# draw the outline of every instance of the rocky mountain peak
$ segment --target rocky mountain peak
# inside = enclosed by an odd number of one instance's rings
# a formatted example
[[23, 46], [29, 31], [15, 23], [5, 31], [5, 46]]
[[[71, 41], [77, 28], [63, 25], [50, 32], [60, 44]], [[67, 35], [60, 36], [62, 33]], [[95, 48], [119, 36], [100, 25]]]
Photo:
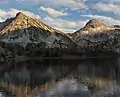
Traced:
[[[46, 25], [43, 25], [45, 24], [40, 21], [36, 19], [30, 17], [21, 12], [20, 12], [18, 13], [17, 13], [15, 17], [13, 17], [12, 21], [11, 19], [8, 20], [11, 20], [8, 24], [8, 21], [5, 21], [4, 24], [7, 24], [5, 28], [4, 26], [4, 29], [0, 31], [1, 36], [2, 35], [5, 34], [9, 34], [7, 33], [12, 34], [13, 32], [13, 31], [21, 29], [25, 30], [23, 29], [33, 28], [34, 26], [34, 29], [39, 28], [45, 29], [46, 30], [47, 29], [48, 31], [49, 29], [46, 28], [49, 26], [46, 27]], [[1, 24], [3, 24], [2, 22]]]
[[74, 33], [73, 34], [74, 37], [77, 37], [81, 35], [91, 34], [96, 33], [102, 33], [102, 32], [114, 29], [114, 27], [111, 27], [106, 25], [100, 21], [96, 19], [92, 19], [88, 21], [85, 26]]
[[93, 19], [89, 20], [88, 24], [87, 22], [85, 26], [88, 27], [96, 28], [97, 27], [103, 26], [106, 25], [102, 23], [98, 20], [96, 19]]
[[21, 12], [19, 12], [15, 15], [17, 16], [21, 16], [19, 15], [23, 16], [25, 15]]
[[27, 16], [23, 13], [22, 12], [18, 12], [15, 17], [16, 18], [27, 18], [29, 16]]
[[[3, 27], [2, 26], [2, 30], [0, 30], [0, 37], [2, 37], [2, 41], [9, 43], [16, 43], [21, 45], [25, 47], [28, 43], [40, 43], [42, 42], [48, 44], [45, 46], [53, 47], [52, 43], [53, 45], [57, 40], [57, 42], [60, 41], [64, 41], [71, 44], [71, 41], [73, 44], [73, 42], [69, 37], [68, 35], [60, 31], [55, 29], [40, 21], [36, 19], [30, 17], [26, 15], [21, 12], [20, 12], [18, 13], [17, 13], [15, 17], [8, 23], [8, 21], [5, 21], [4, 24], [8, 24]], [[55, 44], [54, 46], [56, 47], [57, 45]], [[3, 23], [0, 24], [3, 25]]]

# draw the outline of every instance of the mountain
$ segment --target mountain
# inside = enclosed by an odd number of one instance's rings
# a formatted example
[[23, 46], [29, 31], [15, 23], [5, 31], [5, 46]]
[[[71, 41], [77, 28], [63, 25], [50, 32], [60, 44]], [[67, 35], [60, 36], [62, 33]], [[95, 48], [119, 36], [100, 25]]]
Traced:
[[69, 35], [65, 34], [62, 32], [52, 28], [52, 27], [49, 26], [36, 19], [31, 18], [20, 12], [16, 14], [16, 17], [8, 19], [4, 22], [0, 24], [0, 33], [1, 41], [8, 43], [16, 43], [21, 45], [25, 48], [28, 43], [41, 43], [41, 42], [46, 44], [46, 48], [55, 48], [53, 47], [66, 48], [72, 46], [72, 42], [74, 44], [72, 40], [70, 39]]
[[105, 25], [106, 24], [100, 22], [99, 20], [93, 19], [89, 21], [84, 27], [77, 31], [72, 34], [73, 37], [75, 42], [76, 42], [79, 48], [79, 51], [82, 52], [97, 53], [113, 52], [119, 54], [120, 54], [120, 29], [118, 25], [117, 26], [113, 25], [115, 26], [111, 26]]
[[91, 19], [93, 20], [89, 20], [88, 24], [87, 22], [86, 25], [84, 27], [74, 33], [73, 34], [74, 38], [75, 37], [83, 35], [91, 34], [96, 33], [102, 33], [104, 31], [110, 30], [114, 28], [115, 27], [110, 27], [102, 23], [98, 20], [96, 19]]
[[[77, 46], [76, 44], [69, 35], [62, 32], [51, 27], [36, 19], [30, 17], [20, 12], [18, 13], [17, 13], [15, 17], [8, 19], [0, 24], [0, 48], [1, 48], [7, 52], [3, 53], [3, 51], [0, 51], [0, 54], [4, 54], [2, 55], [6, 57], [3, 57], [0, 62], [2, 62], [3, 58], [5, 61], [8, 55], [13, 55], [8, 58], [8, 60], [18, 61], [16, 62], [30, 60], [33, 58], [37, 57], [54, 56], [62, 56], [66, 51], [69, 52], [69, 50], [73, 50]], [[11, 63], [10, 61], [9, 63]], [[7, 53], [8, 52], [10, 53]]]

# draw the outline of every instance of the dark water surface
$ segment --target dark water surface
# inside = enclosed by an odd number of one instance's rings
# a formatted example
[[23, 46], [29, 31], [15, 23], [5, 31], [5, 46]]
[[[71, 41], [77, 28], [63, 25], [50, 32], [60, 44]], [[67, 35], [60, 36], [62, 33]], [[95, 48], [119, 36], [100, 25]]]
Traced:
[[31, 62], [25, 63], [20, 63], [13, 67], [14, 68], [7, 69], [4, 73], [2, 78], [6, 81], [10, 83], [18, 85], [21, 84], [26, 85], [26, 84], [31, 86], [33, 88], [39, 85], [42, 85], [46, 83], [50, 84], [50, 87], [42, 91], [38, 91], [37, 93], [37, 97], [120, 97], [120, 85], [119, 87], [120, 81], [119, 82], [120, 72], [120, 59], [117, 57], [113, 57], [111, 58], [95, 58], [91, 59], [71, 60], [44, 60], [36, 62], [32, 62], [30, 59]]

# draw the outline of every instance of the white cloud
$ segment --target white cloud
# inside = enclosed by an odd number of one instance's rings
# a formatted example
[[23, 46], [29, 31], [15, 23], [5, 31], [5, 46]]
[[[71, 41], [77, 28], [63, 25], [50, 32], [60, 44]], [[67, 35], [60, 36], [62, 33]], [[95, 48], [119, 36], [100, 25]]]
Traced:
[[23, 2], [28, 2], [26, 3], [30, 2], [34, 4], [39, 4], [43, 6], [46, 6], [49, 7], [47, 6], [51, 7], [55, 7], [53, 6], [58, 7], [66, 7], [71, 9], [72, 10], [77, 10], [85, 8], [84, 1], [86, 0], [16, 0], [20, 2], [20, 1]]
[[64, 20], [59, 18], [55, 18], [55, 19], [48, 16], [47, 17], [43, 17], [45, 18], [43, 19], [45, 23], [46, 23], [53, 27], [65, 32], [69, 32], [72, 33], [84, 26], [86, 23], [87, 22], [89, 21], [87, 20], [85, 20], [81, 21], [83, 20], [72, 21]]
[[0, 16], [0, 22], [3, 22], [3, 20]]
[[119, 14], [120, 15], [119, 11], [120, 13], [120, 9], [119, 5], [117, 5], [110, 3], [112, 4], [108, 3], [104, 3], [100, 2], [101, 3], [97, 3], [97, 4], [92, 6], [92, 9], [94, 9], [98, 11], [107, 12], [111, 12], [115, 14]]
[[0, 20], [1, 22], [7, 19], [7, 18], [14, 17], [18, 12], [22, 12], [27, 15], [33, 18], [41, 19], [40, 18], [40, 16], [31, 12], [27, 11], [14, 9], [4, 10], [0, 9]]
[[120, 5], [120, 0], [104, 0], [108, 3], [111, 4]]
[[57, 27], [55, 28], [66, 33], [73, 33], [77, 30], [73, 29], [63, 28], [57, 28]]
[[97, 19], [104, 23], [108, 25], [120, 25], [120, 20], [115, 19], [111, 17], [102, 16], [96, 15], [81, 15], [87, 17], [91, 19], [93, 19], [91, 18]]
[[11, 9], [11, 13], [15, 14], [19, 12], [22, 12], [27, 15], [33, 18], [40, 19], [40, 16], [31, 12], [23, 10]]
[[57, 18], [55, 17], [66, 16], [68, 15], [68, 13], [63, 11], [59, 11], [49, 7], [47, 8], [46, 8], [42, 6], [41, 5], [40, 9], [45, 12], [46, 12], [51, 16]]

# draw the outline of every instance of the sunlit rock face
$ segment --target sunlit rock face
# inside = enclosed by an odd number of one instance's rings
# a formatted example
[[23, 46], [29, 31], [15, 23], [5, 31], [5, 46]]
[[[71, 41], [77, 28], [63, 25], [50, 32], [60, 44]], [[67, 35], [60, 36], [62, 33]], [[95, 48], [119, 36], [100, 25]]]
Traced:
[[74, 41], [78, 44], [79, 48], [80, 51], [83, 52], [94, 52], [96, 53], [109, 52], [119, 53], [118, 54], [120, 53], [119, 45], [120, 47], [119, 41], [120, 43], [120, 30], [118, 26], [108, 26], [102, 23], [99, 20], [93, 19], [91, 20], [82, 28], [74, 33], [73, 32]]
[[104, 31], [109, 30], [114, 28], [112, 27], [110, 27], [102, 23], [98, 20], [94, 19], [93, 19], [89, 21], [88, 21], [84, 27], [74, 33], [73, 34], [74, 38], [75, 37], [82, 35], [93, 34], [102, 32], [101, 33]]
[[[17, 13], [15, 17], [8, 19], [4, 22], [0, 23], [0, 47], [6, 51], [3, 55], [4, 56], [10, 55], [6, 52], [12, 53], [10, 54], [14, 56], [15, 57], [8, 57], [18, 62], [19, 60], [23, 60], [24, 62], [24, 58], [26, 60], [30, 57], [38, 57], [51, 56], [51, 54], [49, 54], [49, 52], [54, 54], [54, 56], [59, 56], [57, 48], [58, 49], [72, 49], [76, 48], [77, 45], [76, 44], [71, 38], [70, 36], [62, 32], [51, 27], [36, 19], [30, 18], [32, 17], [27, 16], [20, 12], [21, 13]], [[3, 59], [0, 59], [1, 61], [6, 60], [3, 56]], [[50, 49], [54, 49], [55, 47], [55, 50], [48, 50]], [[0, 53], [3, 53], [1, 50]]]
[[[0, 29], [1, 27], [0, 32], [1, 41], [3, 41], [9, 43], [15, 43], [20, 44], [25, 47], [29, 43], [40, 43], [42, 42], [46, 44], [46, 47], [52, 48], [57, 47], [66, 48], [70, 46], [70, 42], [72, 46], [72, 42], [73, 43], [69, 36], [70, 35], [64, 34], [64, 33], [49, 26], [36, 19], [31, 18], [28, 16], [27, 16], [20, 12], [20, 13], [17, 14], [16, 17], [9, 19], [4, 22], [0, 24]], [[55, 44], [56, 42], [56, 46]], [[62, 45], [63, 44], [65, 45]]]

